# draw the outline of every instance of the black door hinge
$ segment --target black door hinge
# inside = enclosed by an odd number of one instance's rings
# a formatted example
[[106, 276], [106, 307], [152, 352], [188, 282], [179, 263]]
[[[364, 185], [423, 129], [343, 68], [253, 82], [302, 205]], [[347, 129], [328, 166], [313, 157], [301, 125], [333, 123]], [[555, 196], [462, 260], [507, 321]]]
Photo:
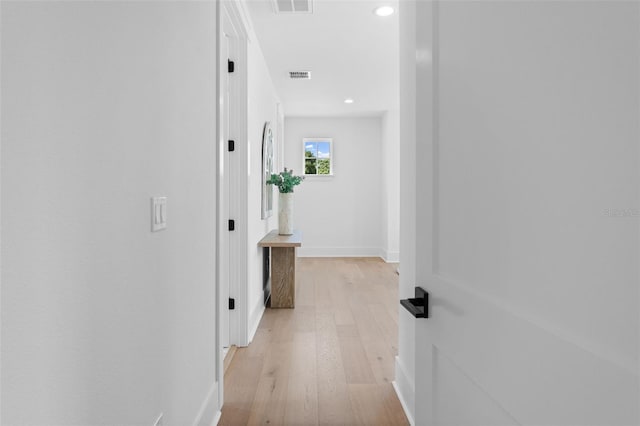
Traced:
[[229, 220], [228, 223], [228, 230], [230, 231], [234, 231], [235, 229], [235, 220]]
[[233, 298], [229, 298], [229, 310], [234, 310], [235, 308], [235, 299]]
[[235, 141], [233, 140], [228, 140], [228, 151], [231, 152], [235, 151]]
[[235, 64], [234, 61], [228, 60], [228, 71], [229, 73], [233, 73], [234, 72], [234, 68]]

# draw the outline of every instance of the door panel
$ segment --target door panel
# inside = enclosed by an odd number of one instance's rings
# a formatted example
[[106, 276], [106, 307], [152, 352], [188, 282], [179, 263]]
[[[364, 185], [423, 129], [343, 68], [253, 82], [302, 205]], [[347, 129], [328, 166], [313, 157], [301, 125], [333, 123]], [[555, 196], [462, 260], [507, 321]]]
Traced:
[[[637, 335], [629, 320], [637, 313], [637, 301], [625, 290], [638, 284], [638, 252], [637, 219], [615, 220], [602, 214], [607, 209], [638, 208], [637, 126], [638, 118], [638, 2], [524, 2], [443, 2], [439, 7], [439, 115], [437, 231], [439, 235], [437, 274], [464, 283], [547, 320], [584, 339], [592, 339], [618, 353], [630, 366], [637, 356]], [[605, 310], [606, 316], [592, 315], [596, 310]]]
[[[434, 416], [437, 420], [439, 425], [446, 425], [455, 426], [471, 424], [479, 424], [497, 426], [505, 426], [514, 424], [513, 418], [484, 390], [471, 378], [465, 375], [464, 371], [445, 355], [446, 351], [439, 350], [436, 346], [433, 346], [433, 358], [435, 375], [434, 379], [436, 391], [434, 395], [436, 412]], [[465, 407], [461, 411], [460, 406]]]
[[[460, 393], [456, 403], [458, 415], [478, 419], [478, 423], [460, 423], [465, 424], [495, 424], [497, 418], [488, 423], [479, 422], [476, 412], [481, 400], [491, 400], [498, 404], [515, 420], [512, 424], [557, 425], [593, 425], [636, 424], [637, 406], [637, 380], [632, 372], [581, 347], [565, 338], [555, 335], [553, 331], [509, 311], [509, 309], [455, 284], [434, 279], [430, 286], [432, 297], [431, 318], [421, 323], [419, 329], [429, 328], [432, 345], [436, 348], [440, 359], [445, 359], [482, 392], [474, 399], [468, 394]], [[454, 385], [442, 381], [451, 375], [441, 376], [438, 363], [434, 360], [434, 394], [438, 395], [440, 386], [449, 387]], [[435, 416], [435, 424], [442, 424], [446, 419]], [[487, 411], [494, 411], [491, 404], [486, 404]], [[435, 414], [440, 414], [439, 406], [436, 402]]]
[[416, 424], [472, 425], [518, 424], [537, 425], [639, 425], [638, 407], [638, 286], [640, 182], [639, 176], [640, 58], [640, 11], [638, 2], [543, 2], [461, 1], [457, 2], [417, 2], [417, 169], [431, 171], [417, 175], [417, 283], [429, 290], [431, 301], [430, 319], [416, 321]]

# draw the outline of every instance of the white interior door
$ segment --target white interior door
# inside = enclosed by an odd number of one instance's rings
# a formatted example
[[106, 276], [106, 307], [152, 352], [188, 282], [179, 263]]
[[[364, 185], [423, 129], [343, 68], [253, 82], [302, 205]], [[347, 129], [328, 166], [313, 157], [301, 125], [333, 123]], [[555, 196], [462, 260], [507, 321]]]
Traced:
[[636, 425], [640, 423], [638, 411], [639, 200], [639, 39], [639, 2], [487, 1], [417, 2], [417, 170], [417, 282], [431, 294], [430, 319], [416, 319], [416, 425]]

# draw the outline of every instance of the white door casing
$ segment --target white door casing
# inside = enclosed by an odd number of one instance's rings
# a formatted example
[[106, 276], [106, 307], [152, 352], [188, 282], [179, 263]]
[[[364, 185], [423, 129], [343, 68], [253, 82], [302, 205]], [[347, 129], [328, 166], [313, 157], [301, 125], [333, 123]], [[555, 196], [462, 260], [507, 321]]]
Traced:
[[417, 1], [416, 6], [417, 51], [416, 154], [417, 179], [416, 200], [416, 282], [431, 293], [430, 319], [416, 321], [415, 423], [419, 425], [638, 425], [638, 281], [639, 238], [638, 227], [639, 190], [638, 121], [640, 114], [640, 14], [637, 2], [439, 2]]
[[229, 232], [229, 219], [242, 219], [237, 213], [242, 204], [243, 196], [237, 190], [238, 181], [242, 175], [242, 169], [237, 166], [243, 163], [229, 149], [229, 139], [236, 140], [236, 147], [246, 139], [245, 131], [241, 130], [244, 122], [242, 113], [244, 105], [246, 114], [246, 92], [242, 92], [246, 85], [246, 72], [229, 73], [228, 60], [242, 61], [242, 47], [246, 40], [242, 24], [238, 22], [235, 2], [218, 2], [218, 26], [219, 30], [217, 51], [218, 63], [218, 137], [217, 146], [218, 154], [217, 199], [218, 229], [217, 272], [218, 321], [217, 338], [218, 357], [217, 375], [220, 379], [218, 391], [219, 407], [224, 403], [223, 362], [227, 349], [232, 345], [241, 345], [238, 335], [238, 329], [242, 327], [241, 304], [236, 304], [236, 310], [230, 311], [228, 301], [230, 297], [237, 297], [239, 285], [238, 269], [242, 267], [242, 259], [247, 257], [242, 251], [243, 224], [237, 222], [236, 231]]
[[218, 155], [217, 168], [217, 223], [216, 278], [217, 316], [216, 345], [218, 356], [216, 368], [216, 375], [218, 379], [218, 407], [222, 407], [224, 402], [224, 358], [229, 344], [229, 314], [227, 300], [229, 296], [229, 270], [228, 235], [226, 229], [226, 222], [228, 213], [228, 178], [226, 169], [226, 141], [228, 134], [229, 109], [228, 104], [228, 90], [227, 59], [229, 52], [229, 40], [230, 36], [228, 28], [225, 30], [226, 21], [222, 6], [218, 2], [217, 9], [218, 26], [217, 61], [218, 76], [217, 81], [217, 136], [216, 147]]
[[[220, 199], [219, 206], [220, 212], [219, 217], [220, 253], [219, 272], [221, 289], [220, 294], [223, 302], [229, 299], [230, 293], [230, 235], [225, 226], [230, 216], [230, 185], [228, 141], [231, 137], [229, 125], [230, 119], [230, 96], [229, 77], [227, 61], [230, 56], [230, 43], [233, 36], [233, 30], [227, 13], [223, 11], [221, 15], [222, 24], [221, 29], [219, 59], [220, 57], [220, 103], [219, 101], [221, 121], [219, 146], [219, 189]], [[230, 335], [231, 321], [228, 303], [223, 303], [221, 308], [222, 347], [226, 349], [230, 347]]]
[[[221, 166], [225, 176], [224, 189], [228, 195], [227, 205], [220, 220], [220, 226], [227, 238], [226, 246], [227, 254], [227, 281], [224, 285], [228, 290], [228, 294], [224, 301], [224, 307], [229, 315], [229, 345], [247, 346], [249, 342], [248, 317], [248, 207], [248, 137], [247, 122], [248, 118], [247, 75], [247, 49], [249, 23], [245, 9], [239, 1], [221, 1], [220, 6], [224, 29], [228, 36], [228, 49], [227, 56], [220, 56], [221, 70], [228, 77], [228, 104], [227, 135], [220, 140], [221, 155], [227, 162]], [[228, 297], [235, 298], [235, 310], [228, 311]], [[235, 223], [235, 231], [228, 231], [228, 222], [231, 218]], [[228, 140], [234, 140], [234, 152], [228, 152]], [[234, 62], [234, 70], [231, 74], [227, 69], [229, 59]]]

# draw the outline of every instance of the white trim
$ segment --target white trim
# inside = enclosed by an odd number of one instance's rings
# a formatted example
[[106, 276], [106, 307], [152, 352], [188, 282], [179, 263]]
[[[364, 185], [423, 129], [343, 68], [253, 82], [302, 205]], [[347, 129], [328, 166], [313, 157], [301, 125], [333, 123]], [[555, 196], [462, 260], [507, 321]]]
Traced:
[[399, 251], [395, 251], [381, 250], [381, 256], [385, 262], [390, 263], [398, 263], [399, 261]]
[[392, 385], [395, 392], [397, 396], [409, 423], [411, 426], [415, 426], [415, 423], [408, 409], [408, 407], [405, 401], [396, 381], [392, 381]]
[[297, 256], [300, 257], [378, 257], [387, 263], [399, 263], [399, 251], [389, 251], [375, 247], [306, 247], [304, 246], [297, 249]]
[[[302, 145], [303, 143], [302, 156], [302, 164], [301, 168], [305, 177], [334, 177], [334, 159], [333, 142], [333, 138], [327, 137], [310, 137], [308, 138], [303, 138]], [[329, 174], [305, 174], [306, 166], [306, 143], [310, 143], [308, 142], [315, 143], [329, 143], [329, 158], [330, 169]], [[319, 157], [315, 157], [316, 161], [320, 159]]]
[[[222, 407], [224, 400], [224, 385], [222, 336], [223, 332], [223, 312], [229, 311], [229, 344], [246, 345], [248, 332], [247, 317], [248, 292], [247, 283], [248, 242], [247, 197], [242, 195], [247, 193], [248, 184], [247, 167], [247, 123], [248, 119], [247, 72], [247, 46], [250, 23], [243, 3], [236, 1], [218, 1], [217, 16], [218, 28], [217, 32], [218, 88], [218, 97], [219, 101], [217, 114], [218, 136], [218, 153], [222, 158], [218, 158], [218, 224], [216, 244], [217, 277], [216, 292], [218, 303], [216, 316], [217, 326], [216, 340], [217, 358], [216, 377], [218, 385], [217, 396], [218, 410]], [[222, 105], [222, 77], [226, 73], [229, 83], [229, 120], [228, 139], [236, 140], [236, 150], [232, 156], [228, 155], [224, 128], [224, 105]], [[223, 21], [226, 15], [231, 25], [229, 44], [229, 58], [222, 57], [221, 41], [223, 37]], [[227, 74], [227, 59], [232, 59], [237, 65], [234, 74]], [[228, 234], [227, 220], [232, 218], [236, 220], [236, 231]], [[227, 296], [236, 298], [236, 309], [232, 312], [228, 310]], [[223, 192], [224, 184], [229, 186], [229, 200], [224, 199]], [[223, 262], [228, 272], [223, 278], [220, 273]], [[222, 282], [230, 282], [228, 293], [222, 286]], [[228, 164], [223, 164], [226, 155]]]
[[[2, 403], [0, 398], [0, 422], [2, 418]], [[0, 250], [0, 271], [2, 271], [2, 255]], [[0, 383], [3, 383], [2, 378], [3, 375], [0, 368]], [[2, 202], [0, 201], [0, 220], [2, 216], [2, 210], [1, 206]], [[0, 333], [0, 349], [2, 346], [2, 333]], [[2, 313], [2, 303], [0, 303], [0, 318], [2, 318], [1, 311]], [[0, 21], [1, 23], [2, 11], [2, 7], [0, 7]], [[2, 231], [0, 227], [0, 243], [2, 240]], [[0, 289], [2, 288], [1, 281], [2, 274], [0, 272]], [[1, 361], [3, 357], [0, 351], [0, 365], [2, 365]], [[1, 148], [2, 144], [2, 139], [0, 136], [0, 148]], [[2, 193], [2, 185], [0, 184], [0, 194]], [[1, 297], [2, 292], [0, 290], [0, 300], [2, 300], [2, 295]], [[2, 128], [1, 121], [2, 121], [0, 118], [0, 129]], [[2, 37], [0, 34], [0, 46]], [[0, 173], [0, 183], [1, 183], [2, 179]], [[0, 86], [0, 93], [2, 92], [1, 85]], [[0, 111], [0, 117], [4, 117], [3, 116]], [[1, 159], [2, 155], [0, 154], [0, 159]], [[2, 200], [2, 198], [0, 195], [0, 200]], [[2, 148], [0, 151], [2, 154]], [[0, 223], [2, 223], [1, 219]], [[1, 105], [0, 110], [1, 112]], [[1, 65], [0, 68], [1, 70]], [[1, 71], [0, 74], [1, 76]], [[1, 95], [0, 98], [1, 100]], [[1, 165], [1, 160], [0, 163]], [[5, 192], [6, 194], [6, 189]]]
[[230, 343], [245, 347], [248, 343], [248, 232], [248, 200], [247, 196], [249, 184], [248, 161], [249, 152], [248, 141], [248, 108], [247, 65], [248, 61], [247, 46], [247, 39], [236, 41], [236, 60], [237, 66], [232, 80], [235, 80], [231, 87], [231, 96], [236, 100], [233, 110], [231, 122], [232, 129], [234, 129], [233, 138], [236, 142], [234, 156], [234, 163], [231, 171], [232, 179], [231, 192], [236, 195], [231, 213], [236, 221], [235, 231], [232, 233], [236, 244], [229, 249], [233, 252], [230, 267], [234, 272], [231, 282], [232, 293], [230, 297], [234, 297], [236, 301], [236, 308], [233, 312], [235, 323], [234, 340]]
[[415, 425], [413, 408], [415, 405], [415, 387], [412, 378], [408, 376], [398, 356], [395, 356], [395, 380], [391, 382], [407, 418], [410, 424], [413, 426]]
[[[411, 48], [421, 51], [425, 46], [430, 44], [431, 56], [413, 56], [410, 67], [414, 70], [410, 90], [416, 94], [412, 96], [413, 105], [402, 114], [412, 114], [414, 130], [406, 153], [414, 164], [417, 158], [419, 164], [427, 164], [430, 172], [424, 174], [419, 185], [414, 186], [410, 196], [415, 198], [415, 221], [410, 224], [410, 233], [415, 236], [415, 264], [410, 266], [415, 267], [414, 280], [418, 283], [429, 283], [432, 276], [438, 272], [439, 222], [439, 152], [438, 148], [439, 138], [439, 40], [438, 0], [426, 3], [419, 1], [411, 2], [415, 44]], [[430, 425], [435, 423], [434, 385], [435, 372], [432, 348], [426, 346], [429, 342], [429, 323], [416, 321], [415, 326], [415, 335], [422, 338], [414, 340], [414, 381], [414, 395], [413, 416], [416, 423]]]
[[[637, 348], [638, 352], [636, 353], [640, 353], [640, 327], [638, 327], [638, 333]], [[636, 373], [639, 378], [640, 376], [640, 361], [637, 365], [637, 371]], [[638, 301], [636, 301], [637, 305], [635, 306], [640, 306], [640, 292], [638, 292]], [[640, 326], [640, 309], [638, 312], [638, 323]], [[640, 392], [638, 392], [638, 406], [640, 406]], [[640, 19], [640, 8], [638, 12], [639, 17]], [[639, 267], [640, 266], [640, 262], [638, 262]], [[638, 234], [640, 240], [640, 233], [639, 235]], [[638, 118], [640, 119], [640, 115]]]
[[224, 0], [220, 2], [229, 15], [236, 28], [237, 34], [236, 34], [239, 38], [249, 40], [250, 38], [251, 25], [245, 3], [245, 0], [238, 1], [236, 0]]
[[[194, 426], [208, 426], [212, 424], [216, 424], [219, 419], [218, 413], [220, 413], [221, 407], [219, 406], [218, 389], [219, 383], [217, 380], [210, 388], [205, 398], [202, 403], [193, 423]], [[208, 411], [212, 415], [205, 416]]]
[[[228, 216], [220, 219], [225, 224], [228, 219], [234, 219], [236, 223], [235, 231], [229, 235], [229, 297], [236, 298], [236, 309], [230, 312], [230, 320], [229, 343], [241, 346], [248, 345], [248, 226], [248, 200], [245, 196], [248, 192], [248, 113], [248, 84], [247, 80], [248, 50], [247, 46], [250, 32], [250, 21], [242, 2], [234, 1], [222, 1], [222, 8], [231, 21], [235, 33], [229, 41], [231, 58], [236, 64], [234, 73], [229, 76], [229, 95], [230, 99], [229, 138], [236, 141], [235, 150], [229, 157], [229, 163], [227, 168], [229, 172], [230, 194]], [[224, 227], [221, 232], [229, 232]], [[226, 303], [223, 308], [228, 309]]]
[[381, 257], [381, 250], [377, 247], [303, 247], [298, 248], [297, 253], [298, 257]]
[[308, 174], [310, 175], [304, 174], [305, 178], [305, 184], [310, 182], [317, 181], [330, 181], [336, 176], [333, 174], [316, 175]]
[[217, 411], [212, 423], [211, 422], [211, 426], [217, 426], [220, 420], [222, 415], [221, 410], [219, 410]]
[[[224, 389], [223, 382], [224, 370], [223, 361], [224, 357], [223, 350], [223, 314], [225, 307], [222, 301], [224, 297], [222, 285], [223, 281], [221, 263], [224, 258], [222, 248], [225, 239], [221, 238], [222, 224], [221, 215], [225, 209], [224, 202], [224, 194], [222, 190], [224, 182], [224, 177], [222, 173], [222, 158], [216, 158], [216, 188], [217, 220], [215, 240], [215, 275], [216, 279], [215, 286], [215, 292], [217, 303], [215, 315], [216, 329], [216, 360], [215, 377], [218, 383], [217, 402], [218, 407], [222, 407]], [[222, 5], [218, 2], [216, 6], [216, 22], [217, 26], [216, 37], [216, 68], [217, 72], [216, 97], [220, 100], [223, 93], [223, 82], [221, 73], [222, 65], [221, 51], [223, 31]], [[223, 105], [218, 101], [216, 115], [216, 128], [218, 143], [216, 151], [219, 157], [222, 152], [222, 142], [224, 138], [224, 131], [222, 127], [224, 120], [224, 115]]]
[[385, 114], [386, 110], [385, 111], [375, 112], [366, 111], [356, 112], [346, 112], [341, 114], [331, 113], [300, 113], [294, 112], [290, 114], [289, 113], [285, 114], [287, 119], [292, 118], [324, 118], [328, 119], [335, 118], [340, 119], [363, 118], [380, 118]]
[[260, 322], [263, 316], [265, 309], [264, 301], [260, 298], [257, 304], [252, 311], [250, 321], [249, 319], [249, 324], [248, 345], [252, 341], [257, 331]]

